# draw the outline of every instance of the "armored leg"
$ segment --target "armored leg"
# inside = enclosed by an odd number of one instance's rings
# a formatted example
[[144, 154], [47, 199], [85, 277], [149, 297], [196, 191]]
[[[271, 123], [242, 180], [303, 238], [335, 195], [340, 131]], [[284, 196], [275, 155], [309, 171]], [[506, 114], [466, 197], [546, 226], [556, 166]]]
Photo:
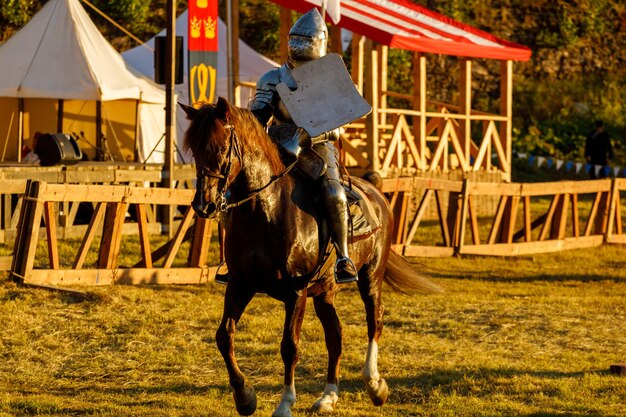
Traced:
[[348, 256], [348, 229], [349, 217], [347, 199], [344, 188], [337, 179], [325, 177], [321, 184], [324, 208], [330, 225], [331, 235], [337, 250], [337, 260], [335, 265], [336, 281], [339, 283], [347, 283], [357, 281], [357, 270], [353, 263]]
[[303, 149], [311, 147], [311, 138], [307, 132], [303, 128], [298, 128], [292, 138], [282, 144], [282, 149], [289, 155], [295, 159], [297, 159]]

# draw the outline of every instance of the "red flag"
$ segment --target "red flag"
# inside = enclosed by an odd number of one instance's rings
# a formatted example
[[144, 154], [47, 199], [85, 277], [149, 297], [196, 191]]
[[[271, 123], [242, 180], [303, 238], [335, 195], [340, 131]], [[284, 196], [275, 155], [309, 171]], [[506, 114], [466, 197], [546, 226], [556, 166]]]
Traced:
[[218, 0], [190, 0], [188, 4], [188, 52], [189, 96], [191, 105], [201, 102], [214, 102], [217, 73], [218, 29]]

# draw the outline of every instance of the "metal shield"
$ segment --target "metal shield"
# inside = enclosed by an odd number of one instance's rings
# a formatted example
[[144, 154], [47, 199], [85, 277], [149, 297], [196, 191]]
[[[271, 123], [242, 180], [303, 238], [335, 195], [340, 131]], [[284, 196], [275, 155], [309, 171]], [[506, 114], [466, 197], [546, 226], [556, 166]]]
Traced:
[[351, 122], [371, 112], [371, 107], [358, 92], [340, 56], [333, 53], [299, 66], [290, 71], [297, 84], [297, 89], [292, 91], [283, 81], [277, 85], [277, 91], [296, 125], [305, 129], [312, 138], [324, 132], [332, 130]]

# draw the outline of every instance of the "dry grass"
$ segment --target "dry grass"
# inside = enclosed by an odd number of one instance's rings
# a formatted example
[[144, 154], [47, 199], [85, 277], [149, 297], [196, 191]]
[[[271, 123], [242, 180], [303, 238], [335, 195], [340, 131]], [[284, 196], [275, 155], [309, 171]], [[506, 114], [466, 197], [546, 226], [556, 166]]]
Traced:
[[[607, 246], [595, 249], [517, 259], [472, 258], [456, 259], [422, 259], [420, 269], [428, 271], [447, 291], [441, 295], [411, 297], [386, 291], [386, 327], [381, 344], [380, 370], [392, 390], [388, 404], [379, 410], [368, 402], [360, 378], [366, 347], [366, 332], [363, 307], [355, 287], [342, 290], [336, 303], [344, 328], [344, 351], [340, 400], [335, 416], [623, 416], [626, 379], [607, 373], [611, 363], [626, 362], [624, 323], [626, 319], [626, 265], [625, 248]], [[3, 318], [0, 339], [0, 416], [235, 416], [224, 364], [214, 344], [214, 333], [221, 315], [223, 287], [217, 285], [174, 287], [111, 287], [86, 289], [85, 297], [19, 287], [3, 279], [0, 289], [0, 314]], [[283, 316], [281, 304], [264, 296], [255, 297], [243, 318], [235, 339], [239, 363], [257, 390], [259, 405], [258, 416], [270, 415], [280, 397], [282, 374], [279, 346]], [[326, 356], [321, 328], [310, 307], [303, 328], [302, 358], [297, 370], [298, 401], [293, 415], [302, 417], [323, 389]]]

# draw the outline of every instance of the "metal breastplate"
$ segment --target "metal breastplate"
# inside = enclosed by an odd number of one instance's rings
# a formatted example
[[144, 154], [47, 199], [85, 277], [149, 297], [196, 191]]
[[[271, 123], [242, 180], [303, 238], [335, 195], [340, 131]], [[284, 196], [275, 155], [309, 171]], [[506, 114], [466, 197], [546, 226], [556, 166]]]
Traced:
[[[278, 124], [288, 123], [293, 124], [294, 122], [289, 112], [285, 106], [274, 86], [274, 99], [275, 101], [273, 114], [275, 119]], [[280, 81], [289, 83], [294, 82], [293, 78], [290, 73], [290, 70], [286, 64], [279, 67]]]
[[290, 114], [287, 109], [284, 105], [283, 101], [279, 97], [275, 106], [273, 115], [278, 125], [279, 124], [295, 124]]

